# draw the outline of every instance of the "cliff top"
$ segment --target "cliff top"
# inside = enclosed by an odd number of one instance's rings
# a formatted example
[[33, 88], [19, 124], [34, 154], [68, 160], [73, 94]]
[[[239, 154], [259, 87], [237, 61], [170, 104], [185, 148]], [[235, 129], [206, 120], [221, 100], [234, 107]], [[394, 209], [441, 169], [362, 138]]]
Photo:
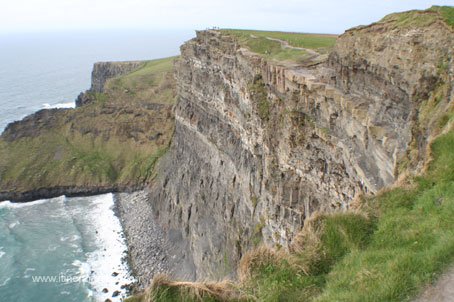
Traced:
[[237, 41], [240, 46], [248, 49], [253, 52], [275, 61], [284, 61], [302, 64], [312, 63], [322, 61], [326, 59], [327, 55], [334, 46], [337, 36], [330, 34], [319, 34], [297, 33], [273, 31], [244, 30], [234, 29], [222, 29], [221, 33], [233, 36]]
[[397, 13], [393, 13], [386, 16], [379, 21], [366, 26], [361, 26], [355, 27], [347, 31], [367, 28], [378, 24], [387, 25], [392, 29], [418, 28], [431, 26], [432, 24], [437, 23], [446, 25], [449, 29], [454, 29], [454, 7], [450, 6], [433, 6], [425, 10], [414, 10]]
[[452, 28], [454, 28], [454, 7], [448, 6], [433, 6], [426, 10], [414, 10], [401, 13], [397, 13], [391, 14], [383, 18], [379, 23], [392, 23], [399, 27], [422, 26], [428, 26], [437, 21], [442, 22], [446, 24]]

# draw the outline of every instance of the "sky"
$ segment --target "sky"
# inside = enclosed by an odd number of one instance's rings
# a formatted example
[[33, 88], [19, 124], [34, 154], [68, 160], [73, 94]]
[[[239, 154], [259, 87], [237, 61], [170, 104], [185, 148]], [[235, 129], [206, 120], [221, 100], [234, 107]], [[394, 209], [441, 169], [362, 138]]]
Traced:
[[226, 1], [210, 0], [2, 0], [0, 7], [0, 33], [35, 32], [46, 32], [78, 30], [140, 29], [145, 30], [155, 30], [204, 29], [210, 27], [260, 29], [323, 33], [341, 33], [347, 29], [360, 24], [368, 24], [378, 20], [388, 13], [416, 9], [424, 9], [434, 5], [454, 5], [454, 0], [278, 0], [230, 0]]

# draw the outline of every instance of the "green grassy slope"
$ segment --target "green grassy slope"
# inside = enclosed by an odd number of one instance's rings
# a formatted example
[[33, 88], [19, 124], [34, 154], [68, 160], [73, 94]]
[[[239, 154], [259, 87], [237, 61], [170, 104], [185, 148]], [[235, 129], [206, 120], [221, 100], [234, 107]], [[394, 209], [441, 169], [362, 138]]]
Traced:
[[409, 299], [425, 284], [433, 280], [440, 271], [454, 260], [454, 155], [452, 151], [454, 147], [454, 132], [452, 131], [436, 140], [432, 147], [434, 155], [434, 161], [425, 175], [411, 180], [411, 188], [397, 188], [365, 202], [374, 211], [379, 213], [375, 231], [371, 237], [368, 245], [363, 249], [353, 250], [343, 259], [336, 264], [327, 276], [327, 281], [323, 294], [315, 301], [404, 301]]
[[172, 73], [174, 57], [146, 62], [139, 70], [125, 76], [109, 80], [106, 84], [106, 93], [94, 95], [96, 102], [76, 109], [58, 111], [51, 114], [53, 120], [44, 121], [42, 126], [25, 123], [21, 127], [32, 134], [12, 140], [3, 135], [0, 139], [0, 191], [25, 191], [44, 187], [67, 186], [91, 186], [140, 185], [148, 181], [152, 174], [153, 167], [157, 159], [166, 151], [172, 135], [174, 124], [170, 107], [175, 101], [175, 86]]
[[454, 28], [454, 7], [450, 6], [433, 6], [426, 10], [414, 10], [406, 12], [400, 13], [391, 14], [383, 18], [380, 22], [394, 22], [396, 27], [424, 26], [428, 26], [433, 23], [439, 21], [443, 22], [452, 28]]

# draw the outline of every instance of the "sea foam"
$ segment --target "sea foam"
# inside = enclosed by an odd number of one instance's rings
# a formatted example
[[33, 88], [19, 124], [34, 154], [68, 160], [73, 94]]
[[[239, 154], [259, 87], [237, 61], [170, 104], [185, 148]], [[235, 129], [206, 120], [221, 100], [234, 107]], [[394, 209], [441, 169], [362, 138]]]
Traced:
[[[131, 275], [128, 266], [123, 260], [126, 255], [127, 248], [125, 240], [122, 234], [122, 227], [118, 218], [115, 214], [113, 209], [114, 205], [113, 195], [109, 193], [96, 197], [92, 202], [95, 206], [88, 214], [94, 228], [99, 246], [95, 251], [87, 254], [87, 259], [86, 263], [79, 263], [82, 275], [87, 273], [88, 269], [90, 272], [90, 282], [93, 289], [93, 294], [96, 300], [103, 301], [107, 299], [114, 301], [121, 301], [122, 297], [125, 297], [125, 289], [121, 289], [122, 285], [131, 283], [135, 280]], [[112, 297], [112, 293], [116, 291], [122, 292], [116, 297]], [[102, 292], [104, 288], [108, 289], [107, 293]]]
[[17, 203], [9, 201], [0, 201], [0, 208], [17, 208], [28, 207], [37, 205], [45, 203], [51, 200], [49, 199], [40, 199], [42, 200], [38, 200], [29, 202]]
[[75, 108], [75, 102], [63, 102], [65, 103], [60, 103], [54, 104], [52, 105], [48, 103], [44, 103], [43, 106], [44, 109], [53, 109], [70, 108]]

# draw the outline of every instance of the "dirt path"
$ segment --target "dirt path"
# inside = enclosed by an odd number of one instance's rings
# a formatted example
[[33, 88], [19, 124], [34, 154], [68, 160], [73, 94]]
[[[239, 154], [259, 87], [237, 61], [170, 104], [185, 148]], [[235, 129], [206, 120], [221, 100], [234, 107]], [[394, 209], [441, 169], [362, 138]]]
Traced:
[[285, 48], [300, 50], [306, 51], [308, 53], [312, 55], [318, 56], [321, 55], [317, 52], [311, 49], [299, 47], [291, 46], [287, 41], [279, 39], [267, 37], [267, 39], [272, 41], [276, 41], [280, 43], [281, 43], [282, 47]]
[[425, 288], [421, 295], [416, 299], [412, 302], [454, 302], [454, 267], [451, 267], [446, 273], [442, 274], [438, 280], [434, 284], [429, 286]]

